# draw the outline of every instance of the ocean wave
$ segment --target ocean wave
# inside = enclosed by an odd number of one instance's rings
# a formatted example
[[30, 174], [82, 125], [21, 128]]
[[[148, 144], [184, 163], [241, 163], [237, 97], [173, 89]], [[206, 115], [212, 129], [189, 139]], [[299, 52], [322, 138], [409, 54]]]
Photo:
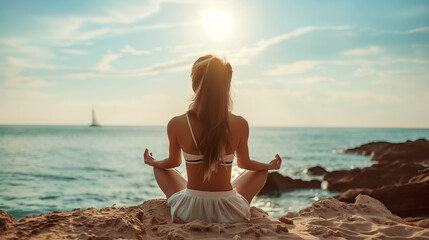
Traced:
[[[91, 180], [89, 179], [84, 177], [78, 176], [80, 177], [76, 177], [61, 175], [55, 174], [37, 173], [17, 172], [10, 172], [6, 173], [2, 172], [4, 173], [0, 173], [0, 175], [8, 175], [12, 176], [16, 179], [20, 176], [32, 177], [36, 178], [40, 178], [48, 180], [62, 181], [66, 181], [85, 180]], [[29, 180], [24, 178], [22, 178], [19, 180]]]

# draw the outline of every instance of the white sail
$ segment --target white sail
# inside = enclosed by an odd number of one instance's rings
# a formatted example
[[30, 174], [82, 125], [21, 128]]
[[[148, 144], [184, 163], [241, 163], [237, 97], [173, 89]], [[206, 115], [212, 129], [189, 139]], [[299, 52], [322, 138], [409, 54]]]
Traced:
[[100, 125], [97, 121], [95, 116], [95, 112], [93, 107], [92, 112], [92, 124], [89, 126], [100, 126]]

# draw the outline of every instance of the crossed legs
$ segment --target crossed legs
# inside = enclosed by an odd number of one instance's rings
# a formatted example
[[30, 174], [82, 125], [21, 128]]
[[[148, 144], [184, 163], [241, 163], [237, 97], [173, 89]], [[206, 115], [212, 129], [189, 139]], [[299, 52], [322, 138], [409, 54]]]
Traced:
[[[261, 190], [265, 183], [267, 178], [268, 172], [267, 170], [255, 171], [246, 170], [232, 182], [233, 188], [245, 198], [250, 203], [255, 195]], [[159, 186], [164, 193], [168, 199], [171, 195], [186, 188], [187, 184], [187, 180], [175, 169], [169, 169], [153, 168], [155, 178]]]
[[257, 193], [261, 190], [265, 183], [267, 178], [268, 172], [267, 170], [263, 170], [257, 171], [246, 170], [233, 181], [232, 184], [233, 188], [245, 198], [246, 198], [250, 204], [252, 200]]
[[159, 186], [166, 196], [167, 200], [173, 194], [186, 188], [187, 184], [187, 180], [175, 169], [167, 169], [157, 168], [153, 167], [155, 178]]

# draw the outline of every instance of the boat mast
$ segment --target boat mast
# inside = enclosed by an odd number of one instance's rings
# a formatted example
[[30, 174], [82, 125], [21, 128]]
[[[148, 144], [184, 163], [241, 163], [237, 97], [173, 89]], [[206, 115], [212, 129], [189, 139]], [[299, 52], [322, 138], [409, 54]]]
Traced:
[[92, 125], [97, 125], [96, 122], [95, 113], [94, 108], [92, 108]]
[[100, 126], [96, 119], [95, 115], [95, 111], [93, 107], [92, 109], [92, 124], [89, 126], [95, 127], [96, 126]]

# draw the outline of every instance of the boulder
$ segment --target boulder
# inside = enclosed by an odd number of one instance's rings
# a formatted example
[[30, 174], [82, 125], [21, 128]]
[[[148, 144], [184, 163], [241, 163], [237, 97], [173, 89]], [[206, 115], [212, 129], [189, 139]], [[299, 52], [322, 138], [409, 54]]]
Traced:
[[371, 159], [375, 161], [382, 162], [401, 161], [408, 162], [412, 162], [422, 164], [429, 164], [429, 142], [425, 139], [419, 139], [415, 141], [408, 141], [401, 143], [375, 142], [365, 144], [355, 148], [351, 148], [343, 150], [343, 152], [348, 153], [353, 153], [361, 155], [371, 155]]
[[353, 189], [348, 189], [348, 190], [341, 193], [333, 197], [341, 201], [348, 203], [354, 203], [356, 196], [360, 195], [358, 194], [370, 195], [373, 191], [373, 189], [365, 188], [351, 188]]
[[268, 174], [267, 180], [264, 186], [258, 194], [258, 195], [267, 194], [272, 192], [286, 190], [290, 189], [309, 188], [320, 188], [321, 184], [321, 181], [317, 180], [306, 181], [293, 179], [289, 177], [281, 175], [281, 174], [277, 172], [273, 172]]
[[313, 175], [318, 176], [323, 175], [327, 172], [324, 168], [319, 166], [314, 166], [316, 167], [311, 167], [307, 169], [307, 173], [310, 175]]
[[429, 216], [429, 183], [413, 183], [409, 184], [400, 184], [385, 186], [375, 189], [368, 189], [362, 188], [350, 189], [334, 197], [348, 203], [353, 203], [355, 198], [360, 194], [368, 195], [382, 202], [392, 213], [401, 217], [406, 217]]
[[347, 153], [354, 153], [364, 155], [371, 155], [372, 160], [377, 161], [377, 163], [362, 169], [345, 170], [329, 172], [324, 175], [324, 180], [328, 181], [328, 189], [332, 191], [345, 191], [335, 197], [338, 199], [348, 203], [353, 203], [356, 196], [360, 194], [368, 195], [382, 202], [392, 213], [402, 217], [423, 217], [424, 222], [429, 215], [429, 169], [426, 165], [429, 161], [429, 141], [422, 139], [414, 141], [409, 141], [401, 143], [376, 142], [365, 144], [356, 148], [351, 148], [343, 151]]
[[397, 184], [405, 184], [412, 178], [420, 174], [422, 170], [427, 168], [418, 164], [395, 161], [397, 162], [372, 164], [372, 166], [361, 169], [343, 170], [328, 172], [324, 176], [324, 180], [328, 181], [328, 190], [341, 192], [353, 188], [368, 188], [373, 189], [388, 185]]

